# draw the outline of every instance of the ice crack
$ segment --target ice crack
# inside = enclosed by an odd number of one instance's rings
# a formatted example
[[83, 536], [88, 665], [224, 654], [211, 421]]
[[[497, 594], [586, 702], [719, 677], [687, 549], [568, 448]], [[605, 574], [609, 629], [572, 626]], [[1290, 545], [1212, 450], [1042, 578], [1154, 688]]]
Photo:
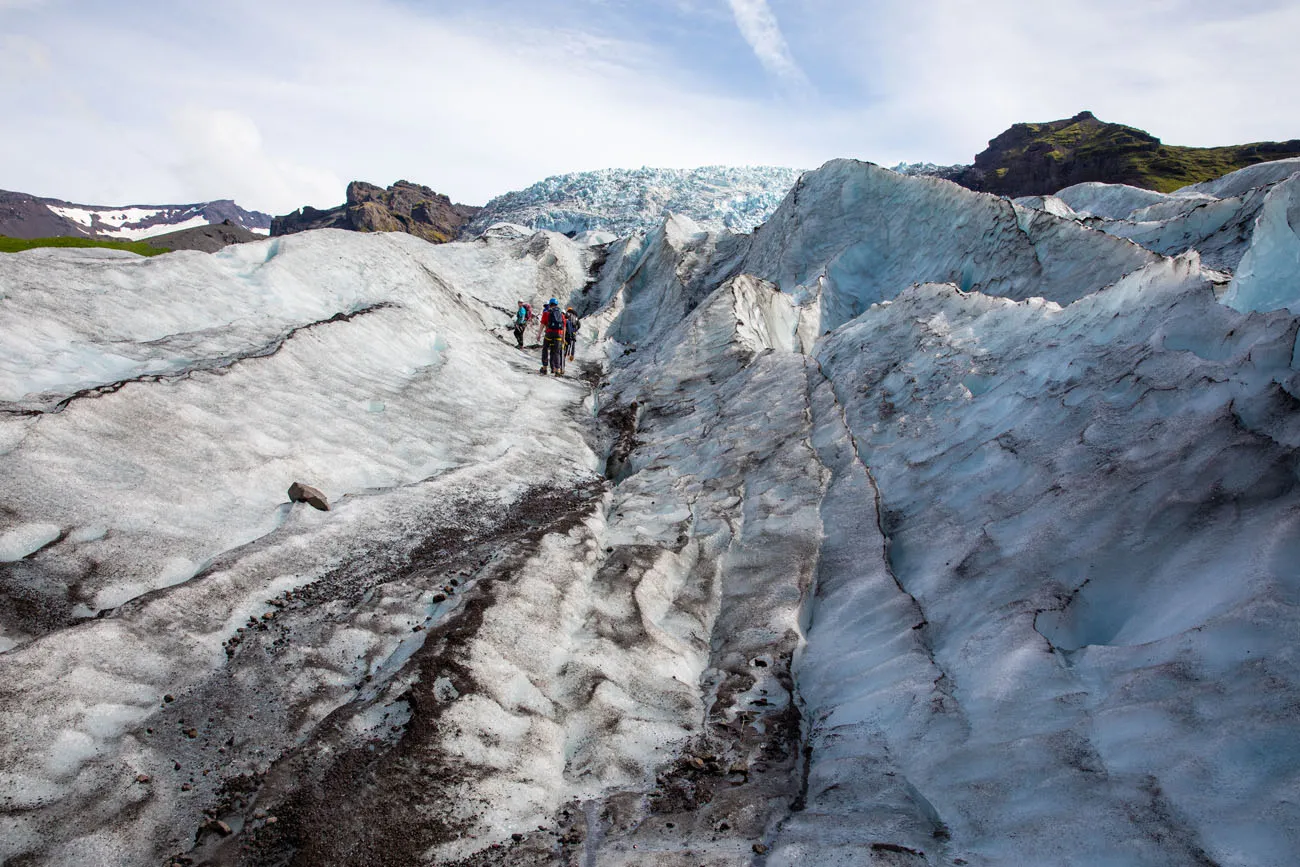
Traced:
[[220, 373], [228, 370], [243, 362], [272, 356], [279, 352], [286, 343], [301, 333], [324, 325], [345, 322], [379, 310], [400, 307], [395, 302], [380, 302], [345, 312], [337, 313], [328, 318], [297, 326], [268, 342], [246, 352], [198, 360], [182, 370], [160, 374], [147, 374], [82, 389], [49, 405], [36, 407], [26, 406], [19, 402], [0, 401], [0, 413], [21, 416], [41, 416], [59, 413], [76, 401], [110, 395], [131, 384], [151, 384], [180, 381], [202, 372]]

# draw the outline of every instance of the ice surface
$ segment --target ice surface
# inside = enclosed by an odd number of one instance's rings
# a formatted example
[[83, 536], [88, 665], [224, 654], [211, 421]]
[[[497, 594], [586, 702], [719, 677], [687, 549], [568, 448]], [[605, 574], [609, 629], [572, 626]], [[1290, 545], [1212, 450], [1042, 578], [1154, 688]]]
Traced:
[[[0, 771], [0, 860], [37, 864], [364, 863], [655, 865], [1289, 865], [1300, 843], [1300, 751], [1293, 743], [1300, 631], [1300, 425], [1292, 179], [1223, 189], [1143, 231], [1152, 247], [1241, 251], [1232, 285], [1194, 250], [1170, 257], [1101, 231], [1123, 221], [1064, 216], [848, 160], [807, 175], [760, 231], [736, 236], [674, 214], [613, 242], [498, 225], [475, 241], [432, 246], [410, 236], [316, 231], [203, 254], [127, 260], [49, 251], [0, 259]], [[584, 314], [578, 358], [565, 378], [538, 375], [534, 348], [519, 353], [507, 326], [520, 297], [537, 307], [552, 295]], [[321, 487], [331, 512], [285, 502], [295, 479]], [[215, 815], [235, 830], [229, 839], [202, 829]]]
[[[1130, 240], [1162, 255], [1177, 255], [1196, 249], [1207, 267], [1230, 273], [1236, 270], [1256, 234], [1255, 225], [1272, 188], [1286, 185], [1300, 170], [1300, 159], [1287, 159], [1253, 165], [1211, 182], [1188, 186], [1168, 195], [1123, 185], [1088, 183], [1067, 188], [1056, 193], [1093, 228]], [[1016, 200], [1026, 207], [1060, 214], [1049, 196]]]
[[[1155, 265], [1062, 310], [960, 294], [952, 287], [922, 286], [865, 315], [822, 344], [817, 356], [843, 407], [859, 456], [872, 468], [889, 532], [888, 562], [899, 584], [916, 602], [924, 647], [938, 671], [927, 698], [897, 680], [910, 699], [931, 704], [903, 722], [880, 718], [890, 705], [874, 692], [865, 704], [841, 686], [855, 668], [838, 665], [860, 644], [845, 634], [818, 636], [819, 625], [850, 616], [828, 592], [815, 610], [801, 686], [814, 720], [826, 717], [827, 738], [864, 744], [852, 753], [925, 795], [901, 799], [897, 815], [914, 848], [925, 848], [926, 819], [943, 822], [944, 840], [929, 845], [973, 863], [1014, 863], [1031, 851], [1056, 863], [1186, 864], [1205, 854], [1216, 862], [1272, 864], [1296, 817], [1264, 823], [1247, 803], [1277, 802], [1300, 781], [1296, 759], [1273, 751], [1270, 771], [1230, 797], [1205, 784], [1223, 773], [1239, 738], [1263, 748], [1281, 696], [1294, 688], [1295, 669], [1270, 682], [1292, 629], [1289, 610], [1264, 601], [1291, 595], [1290, 579], [1252, 553], [1263, 539], [1278, 538], [1298, 514], [1292, 470], [1274, 476], [1274, 461], [1290, 467], [1292, 449], [1237, 418], [1275, 418], [1278, 384], [1296, 385], [1286, 357], [1294, 320], [1235, 317], [1214, 301], [1212, 289], [1185, 261]], [[1258, 720], [1254, 730], [1201, 732], [1192, 720], [1236, 718]], [[847, 768], [821, 783], [834, 803], [844, 802], [855, 773]], [[978, 395], [964, 386], [972, 372], [992, 379]], [[1187, 396], [1176, 402], [1159, 399], [1166, 388]], [[815, 752], [810, 782], [821, 779]]]
[[550, 177], [524, 190], [508, 193], [491, 200], [465, 231], [465, 236], [477, 235], [496, 222], [507, 222], [574, 235], [595, 231], [621, 236], [637, 231], [651, 231], [670, 212], [684, 215], [710, 230], [749, 231], [769, 217], [802, 172], [791, 168], [710, 166], [696, 169], [611, 169]]
[[[1250, 236], [1251, 240], [1224, 298], [1224, 302], [1235, 309], [1265, 311], [1285, 308], [1300, 314], [1300, 172], [1286, 180], [1269, 188]], [[1300, 160], [1296, 167], [1300, 171]]]
[[1220, 178], [1183, 188], [1178, 194], [1201, 194], [1221, 198], [1239, 196], [1251, 189], [1262, 187], [1280, 182], [1300, 172], [1300, 158], [1290, 158], [1256, 164], [1226, 175]]
[[1063, 200], [1056, 196], [1028, 196], [1015, 198], [1013, 201], [1018, 205], [1028, 208], [1044, 211], [1053, 215], [1067, 219], [1081, 219], [1089, 215], [1085, 213], [1077, 213]]
[[0, 562], [11, 562], [29, 556], [60, 537], [62, 531], [58, 525], [46, 523], [33, 523], [16, 526], [0, 535]]
[[1097, 182], [1088, 182], [1071, 186], [1058, 191], [1053, 197], [1061, 200], [1069, 207], [1083, 216], [1097, 216], [1115, 220], [1126, 219], [1134, 210], [1167, 201], [1170, 195], [1122, 184], [1109, 184]]
[[758, 229], [740, 269], [778, 283], [788, 291], [817, 284], [823, 296], [823, 328], [836, 328], [878, 302], [891, 299], [915, 282], [956, 282], [963, 291], [977, 291], [1020, 299], [1040, 296], [1063, 304], [1095, 291], [1156, 258], [1143, 249], [1044, 212], [1021, 208], [1005, 200], [968, 191], [950, 182], [929, 178], [908, 178], [867, 163], [838, 159], [805, 177], [768, 222]]

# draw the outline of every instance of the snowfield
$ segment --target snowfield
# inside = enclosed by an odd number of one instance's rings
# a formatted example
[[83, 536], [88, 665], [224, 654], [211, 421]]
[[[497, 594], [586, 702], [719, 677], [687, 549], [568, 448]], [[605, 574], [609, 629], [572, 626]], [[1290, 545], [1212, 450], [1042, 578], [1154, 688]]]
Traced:
[[[743, 236], [678, 215], [612, 241], [500, 226], [474, 241], [434, 246], [408, 235], [316, 231], [203, 253], [153, 257], [50, 249], [0, 257], [0, 861], [29, 864], [890, 865], [1291, 865], [1300, 846], [1300, 749], [1294, 742], [1300, 637], [1300, 269], [1295, 170], [1272, 163], [1167, 198], [1094, 187], [1016, 203], [849, 160], [806, 174], [762, 227]], [[536, 349], [517, 350], [507, 324], [519, 299], [538, 307], [552, 296], [584, 313], [578, 359], [563, 378], [539, 375]], [[286, 501], [294, 480], [321, 488], [331, 510]]]

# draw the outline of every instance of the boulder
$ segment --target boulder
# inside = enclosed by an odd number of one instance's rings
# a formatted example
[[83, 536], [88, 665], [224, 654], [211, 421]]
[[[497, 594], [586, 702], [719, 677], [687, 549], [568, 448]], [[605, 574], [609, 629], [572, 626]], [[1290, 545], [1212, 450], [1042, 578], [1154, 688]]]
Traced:
[[305, 502], [317, 509], [323, 511], [329, 511], [330, 507], [327, 499], [321, 491], [311, 486], [295, 481], [288, 490], [288, 495], [291, 502]]

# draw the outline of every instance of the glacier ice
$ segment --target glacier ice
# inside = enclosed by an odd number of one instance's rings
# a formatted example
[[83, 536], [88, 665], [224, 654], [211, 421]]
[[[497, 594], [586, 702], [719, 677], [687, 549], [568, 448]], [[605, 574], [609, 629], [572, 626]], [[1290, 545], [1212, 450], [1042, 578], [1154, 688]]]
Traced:
[[[1300, 429], [1293, 173], [1273, 165], [1163, 199], [1094, 187], [1050, 200], [1012, 202], [846, 160], [807, 174], [757, 232], [737, 235], [677, 214], [612, 241], [499, 224], [472, 241], [435, 246], [408, 236], [317, 231], [227, 249], [140, 259], [37, 250], [0, 259], [0, 852], [15, 864], [358, 863], [665, 865], [1289, 865], [1300, 842], [1300, 752], [1293, 743], [1300, 595]], [[507, 333], [514, 302], [555, 296], [584, 314], [578, 377], [543, 377]], [[295, 479], [321, 487], [335, 508], [327, 514], [285, 501]]]
[[572, 235], [599, 232], [621, 236], [653, 229], [668, 212], [682, 215], [713, 231], [747, 232], [764, 221], [779, 204], [802, 171], [783, 167], [708, 166], [691, 170], [650, 168], [601, 170], [550, 177], [530, 187], [493, 198], [462, 233], [466, 238], [480, 233], [497, 222], [508, 222]]
[[1300, 161], [1297, 161], [1298, 174], [1270, 187], [1264, 196], [1250, 236], [1250, 242], [1241, 259], [1223, 300], [1234, 309], [1267, 311], [1282, 308], [1300, 314]]
[[1157, 258], [1144, 248], [1085, 228], [1075, 222], [931, 178], [908, 178], [874, 165], [838, 159], [802, 179], [769, 221], [759, 228], [739, 269], [768, 279], [787, 289], [817, 285], [822, 294], [823, 328], [832, 329], [861, 314], [874, 303], [890, 299], [916, 282], [954, 282], [962, 289], [1022, 299], [1037, 296], [1064, 304], [1095, 291]]
[[1061, 210], [1050, 202], [1058, 197], [1092, 228], [1131, 240], [1152, 251], [1173, 256], [1195, 249], [1208, 267], [1228, 273], [1235, 272], [1252, 242], [1265, 240], [1271, 233], [1256, 231], [1255, 226], [1266, 200], [1278, 189], [1286, 190], [1300, 170], [1300, 158], [1256, 164], [1213, 181], [1189, 186], [1168, 194], [1121, 185], [1088, 182], [1061, 190], [1053, 197], [1019, 200], [1024, 206], [1059, 215]]
[[1085, 182], [1062, 189], [1052, 196], [1082, 216], [1095, 216], [1115, 220], [1128, 218], [1135, 210], [1170, 201], [1171, 195], [1123, 184], [1110, 184], [1098, 182]]

